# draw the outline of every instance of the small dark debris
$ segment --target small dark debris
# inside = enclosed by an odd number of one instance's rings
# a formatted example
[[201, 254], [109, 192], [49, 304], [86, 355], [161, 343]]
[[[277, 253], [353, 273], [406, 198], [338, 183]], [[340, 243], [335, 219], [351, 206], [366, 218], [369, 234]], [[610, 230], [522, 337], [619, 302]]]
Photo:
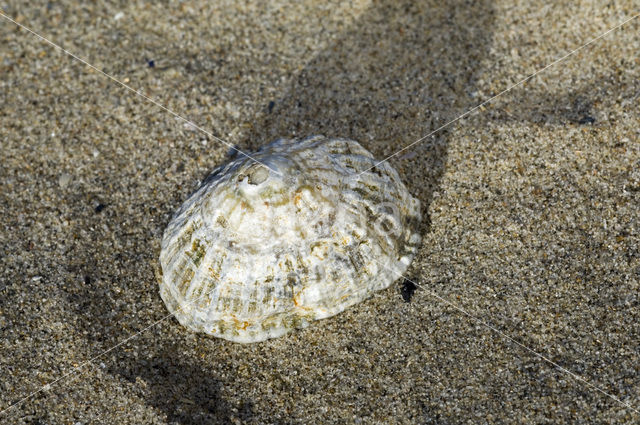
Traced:
[[95, 211], [96, 213], [100, 213], [106, 206], [105, 204], [100, 203], [95, 207]]
[[91, 280], [90, 276], [86, 275], [84, 278], [84, 283], [88, 285], [91, 284]]
[[148, 60], [147, 63], [149, 68], [154, 68], [155, 66], [155, 61], [153, 60]]
[[185, 170], [185, 166], [184, 163], [180, 163], [176, 168], [176, 171], [180, 173], [181, 173]]
[[402, 284], [401, 293], [404, 301], [408, 303], [409, 302], [410, 302], [413, 295], [417, 288], [417, 287], [413, 282], [408, 279], [405, 278]]
[[271, 113], [275, 105], [275, 102], [274, 101], [270, 101], [268, 105], [268, 112]]
[[596, 121], [594, 117], [586, 115], [579, 120], [578, 123], [582, 125], [588, 124], [592, 124]]

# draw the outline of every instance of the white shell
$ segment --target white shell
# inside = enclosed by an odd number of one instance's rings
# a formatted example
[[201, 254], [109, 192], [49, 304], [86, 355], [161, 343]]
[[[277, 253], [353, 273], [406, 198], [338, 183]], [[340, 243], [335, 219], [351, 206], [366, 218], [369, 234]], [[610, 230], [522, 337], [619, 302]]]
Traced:
[[388, 287], [409, 265], [422, 241], [417, 231], [420, 215], [419, 201], [411, 196], [393, 168], [386, 162], [359, 175], [376, 163], [372, 155], [355, 141], [314, 136], [301, 141], [280, 139], [264, 147], [252, 156], [281, 175], [243, 156], [215, 170], [178, 210], [164, 234], [160, 259], [163, 274], [159, 289], [162, 299], [181, 324], [192, 330], [238, 342], [254, 342], [280, 336], [293, 329], [307, 326], [310, 321], [332, 316], [365, 299], [375, 291]]

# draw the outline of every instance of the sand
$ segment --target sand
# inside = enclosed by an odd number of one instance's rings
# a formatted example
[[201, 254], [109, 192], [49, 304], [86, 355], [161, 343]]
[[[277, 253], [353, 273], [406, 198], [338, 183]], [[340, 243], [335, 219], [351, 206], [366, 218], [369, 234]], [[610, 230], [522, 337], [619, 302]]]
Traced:
[[[344, 313], [278, 339], [248, 346], [189, 333], [169, 316], [158, 294], [156, 278], [160, 239], [172, 213], [231, 149], [4, 19], [0, 22], [0, 410], [51, 383], [50, 387], [0, 415], [0, 422], [10, 424], [196, 424], [417, 423], [421, 424], [566, 423], [639, 423], [640, 415], [640, 17], [389, 160], [422, 203], [424, 245], [405, 276], [419, 284], [409, 301], [401, 280]], [[558, 2], [454, 1], [251, 2], [215, 1], [89, 3], [4, 0], [0, 10], [234, 146], [250, 151], [276, 138], [320, 134], [357, 139], [382, 160], [640, 11], [633, 1]], [[77, 373], [58, 379], [90, 359]]]

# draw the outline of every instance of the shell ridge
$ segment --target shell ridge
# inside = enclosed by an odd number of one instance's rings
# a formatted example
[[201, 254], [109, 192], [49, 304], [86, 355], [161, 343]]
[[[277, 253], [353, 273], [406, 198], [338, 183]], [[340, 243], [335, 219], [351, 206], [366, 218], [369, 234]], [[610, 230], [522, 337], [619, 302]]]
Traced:
[[[420, 218], [419, 201], [411, 196], [395, 170], [387, 162], [358, 176], [357, 171], [375, 164], [374, 156], [357, 142], [347, 139], [312, 136], [302, 140], [279, 139], [261, 148], [254, 157], [278, 170], [282, 175], [265, 171], [246, 158], [237, 158], [215, 169], [176, 212], [167, 227], [161, 245], [162, 278], [160, 292], [162, 299], [181, 324], [195, 331], [239, 342], [254, 342], [283, 335], [292, 329], [306, 327], [311, 321], [332, 316], [369, 297], [373, 292], [388, 287], [395, 279], [394, 271], [404, 272], [418, 249], [421, 239], [417, 231]], [[389, 269], [381, 268], [380, 263], [389, 264]]]

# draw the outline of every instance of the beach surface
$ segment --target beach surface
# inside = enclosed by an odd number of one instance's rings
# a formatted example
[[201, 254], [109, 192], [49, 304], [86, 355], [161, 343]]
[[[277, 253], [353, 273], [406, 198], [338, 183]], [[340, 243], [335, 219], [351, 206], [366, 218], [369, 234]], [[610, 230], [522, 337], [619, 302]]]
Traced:
[[[640, 17], [631, 21], [553, 65], [559, 59], [640, 12], [635, 1], [526, 2], [522, 1], [269, 1], [56, 2], [4, 0], [0, 11], [173, 112], [163, 109], [0, 16], [0, 411], [2, 424], [388, 424], [638, 424], [640, 416]], [[300, 138], [315, 134], [355, 139], [381, 160], [409, 146], [389, 160], [409, 189], [421, 201], [423, 245], [404, 278], [343, 313], [277, 339], [245, 345], [191, 333], [170, 317], [159, 295], [157, 277], [160, 240], [172, 214], [213, 168], [228, 160], [232, 146], [250, 152], [279, 137]], [[412, 297], [407, 296], [405, 277], [418, 285]], [[524, 84], [510, 87], [542, 69]]]

